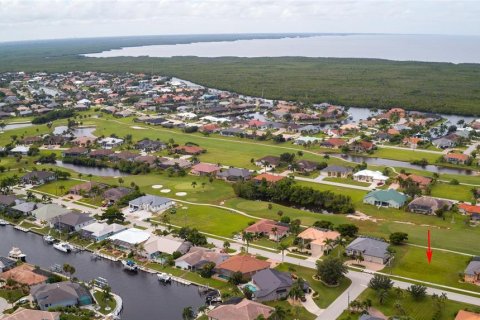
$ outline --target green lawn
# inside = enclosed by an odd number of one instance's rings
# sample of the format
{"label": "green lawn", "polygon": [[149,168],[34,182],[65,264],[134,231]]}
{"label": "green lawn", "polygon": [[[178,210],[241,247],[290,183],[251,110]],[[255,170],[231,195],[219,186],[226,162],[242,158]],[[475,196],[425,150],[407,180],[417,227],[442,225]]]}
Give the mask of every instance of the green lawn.
{"label": "green lawn", "polygon": [[327,177],[322,180],[327,181],[333,182],[347,184],[358,186],[366,187],[370,186],[370,183],[368,183],[352,180],[354,179],[342,178],[331,177]]}
{"label": "green lawn", "polygon": [[451,199],[455,200],[462,201],[470,202],[474,200],[471,192],[472,186],[464,185],[452,185],[445,183],[438,183],[433,186],[431,194],[432,196],[437,197]]}
{"label": "green lawn", "polygon": [[289,302],[284,300],[279,300],[281,301],[275,301],[267,302],[263,303],[274,308],[280,307],[287,312],[286,319],[311,320],[317,319],[316,318],[316,316],[310,313],[298,302],[298,305],[293,306]]}
{"label": "green lawn", "polygon": [[281,263],[276,269],[287,272],[288,271],[293,273],[302,278],[309,283],[312,289],[319,294],[313,299],[320,308],[326,308],[342,293],[349,287],[351,283],[350,279],[346,278],[343,279],[338,287],[331,288],[326,286],[321,282],[317,281],[312,278],[316,272],[315,270],[299,266],[286,263]]}
{"label": "green lawn", "polygon": [[238,233],[248,226],[248,223],[256,220],[224,209],[193,205],[188,204],[184,205],[180,204],[180,207],[177,209],[175,214],[168,214],[170,219],[170,223],[181,227],[186,226],[196,228],[201,231],[225,237],[230,237],[234,234]]}
{"label": "green lawn", "polygon": [[[368,299],[372,300],[372,306],[382,312],[387,316],[398,316],[402,315],[402,309],[404,314],[416,320],[431,320],[436,308],[435,303],[431,297],[429,296],[420,301],[413,300],[409,294],[404,290],[399,291],[400,293],[395,292],[395,290],[390,290],[389,295],[384,304],[380,304],[376,292],[371,289],[367,289],[356,299],[359,301],[364,301]],[[476,311],[480,311],[480,307],[448,300],[443,306],[441,316],[437,320],[452,320],[460,309],[467,309]],[[347,311],[344,311],[342,315],[336,320],[357,320],[359,316],[351,314]]]}
{"label": "green lawn", "polygon": [[391,148],[382,148],[380,145],[378,148],[371,156],[381,158],[410,162],[415,160],[419,160],[426,159],[430,164],[434,164],[441,155],[442,154],[437,154],[414,149],[410,150],[399,149]]}
{"label": "green lawn", "polygon": [[[391,271],[393,275],[397,275],[420,280],[473,291],[480,292],[480,287],[472,284],[464,283],[459,281],[459,274],[464,272],[470,258],[462,255],[434,250],[433,257],[430,265],[426,258],[425,249],[411,246],[393,246],[396,252]],[[390,267],[386,267],[383,272],[390,272]]]}
{"label": "green lawn", "polygon": [[17,289],[9,290],[1,288],[0,291],[0,298],[4,298],[5,299],[10,303],[16,302],[16,301],[25,296],[29,294],[27,292],[27,294],[21,289]]}
{"label": "green lawn", "polygon": [[[110,299],[106,300],[105,301],[103,292],[97,291],[94,292],[94,297],[100,307],[98,311],[102,313],[103,314],[107,314],[111,313],[116,306],[116,302],[114,298],[112,296]],[[106,310],[107,306],[110,309]]]}
{"label": "green lawn", "polygon": [[[57,196],[61,196],[67,194],[70,188],[71,188],[76,185],[83,183],[82,181],[68,179],[66,180],[59,180],[51,182],[38,186],[34,187],[34,190],[36,190]],[[61,187],[61,186],[64,186],[63,191]]]}

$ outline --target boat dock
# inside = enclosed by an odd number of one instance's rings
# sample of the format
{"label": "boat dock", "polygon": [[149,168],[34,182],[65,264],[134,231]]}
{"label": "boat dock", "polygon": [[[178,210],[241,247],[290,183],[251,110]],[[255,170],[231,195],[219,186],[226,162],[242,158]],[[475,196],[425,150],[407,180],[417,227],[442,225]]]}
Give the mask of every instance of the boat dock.
{"label": "boat dock", "polygon": [[29,232],[29,229],[24,227],[18,226],[19,225],[15,226],[14,225],[14,229],[15,229],[25,232]]}

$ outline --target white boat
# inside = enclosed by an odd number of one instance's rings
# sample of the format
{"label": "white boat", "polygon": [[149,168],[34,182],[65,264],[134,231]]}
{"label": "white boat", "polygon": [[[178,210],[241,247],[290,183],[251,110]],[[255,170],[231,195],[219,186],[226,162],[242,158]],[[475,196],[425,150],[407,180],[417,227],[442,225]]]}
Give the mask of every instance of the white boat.
{"label": "white boat", "polygon": [[50,244],[54,243],[55,239],[54,237],[53,239],[53,237],[49,235],[45,235],[43,238],[43,239],[46,243]]}
{"label": "white boat", "polygon": [[22,251],[18,248],[13,246],[9,253],[8,257],[12,259],[17,261],[21,261],[25,262],[26,260],[26,255],[22,253]]}
{"label": "white boat", "polygon": [[167,282],[171,282],[172,278],[172,275],[171,274],[163,273],[158,273],[157,276],[158,280],[162,282],[169,283]]}
{"label": "white boat", "polygon": [[122,263],[124,267],[124,269],[131,271],[138,271],[138,266],[134,261],[130,260],[122,260]]}
{"label": "white boat", "polygon": [[56,249],[63,252],[67,253],[71,252],[73,248],[72,247],[70,244],[63,242],[58,242],[60,243],[56,243],[52,246]]}
{"label": "white boat", "polygon": [[5,226],[9,224],[7,221],[0,219],[0,226]]}

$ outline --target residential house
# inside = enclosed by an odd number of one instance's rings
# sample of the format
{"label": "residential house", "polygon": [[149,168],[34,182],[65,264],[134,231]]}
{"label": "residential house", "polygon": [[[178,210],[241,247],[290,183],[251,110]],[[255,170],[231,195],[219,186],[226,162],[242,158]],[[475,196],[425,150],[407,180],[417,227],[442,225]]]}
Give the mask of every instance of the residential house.
{"label": "residential house", "polygon": [[287,298],[293,283],[293,281],[290,273],[286,272],[282,272],[274,269],[265,269],[253,274],[251,283],[257,288],[253,292],[252,300],[261,302],[279,300]]}
{"label": "residential house", "polygon": [[70,212],[63,215],[61,215],[51,220],[51,224],[54,228],[63,232],[71,233],[80,231],[84,227],[96,221],[87,215],[88,214],[83,214],[75,212]]}
{"label": "residential house", "polygon": [[469,311],[463,310],[459,310],[454,320],[480,320],[480,313],[477,313]]}
{"label": "residential house", "polygon": [[51,312],[38,310],[28,309],[21,307],[17,309],[11,314],[7,314],[0,318],[2,320],[60,320],[61,312]]}
{"label": "residential house", "polygon": [[384,265],[389,261],[390,255],[387,249],[389,245],[388,243],[381,240],[370,238],[362,237],[358,237],[346,247],[346,255],[354,257],[362,256],[365,261]]}
{"label": "residential house", "polygon": [[190,146],[186,145],[184,146],[179,146],[173,149],[175,153],[181,154],[192,155],[198,155],[202,153],[206,152],[206,150],[200,147],[196,146]]}
{"label": "residential house", "polygon": [[31,147],[22,145],[18,145],[16,146],[10,150],[9,151],[10,154],[15,155],[27,155]]}
{"label": "residential house", "polygon": [[156,165],[160,168],[165,169],[172,167],[176,169],[186,169],[192,166],[191,162],[185,159],[179,158],[180,159],[170,158],[160,158],[159,161],[161,162]]}
{"label": "residential house", "polygon": [[220,171],[216,173],[217,178],[222,179],[226,181],[243,181],[250,180],[252,176],[252,174],[248,169],[236,168],[231,168],[224,170]]}
{"label": "residential house", "polygon": [[445,137],[440,137],[442,138],[434,139],[432,142],[432,144],[436,147],[441,149],[445,149],[455,147],[456,143],[454,140],[449,139]]}
{"label": "residential house", "polygon": [[225,136],[240,136],[246,132],[243,129],[239,128],[225,128],[227,129],[222,129],[219,131],[220,135]]}
{"label": "residential house", "polygon": [[418,147],[419,143],[423,141],[421,138],[415,137],[407,137],[402,140],[403,144],[413,149],[415,149]]}
{"label": "residential house", "polygon": [[374,190],[369,192],[363,199],[363,203],[374,205],[380,207],[401,208],[406,202],[407,198],[404,194],[392,189],[386,190]]}
{"label": "residential house", "polygon": [[18,283],[30,286],[38,284],[44,283],[49,279],[45,275],[41,274],[34,266],[27,264],[22,264],[0,274],[0,279],[5,280],[11,279]]}
{"label": "residential house", "polygon": [[305,160],[299,160],[301,161],[297,161],[296,164],[298,171],[307,173],[315,171],[318,167],[319,164],[316,162]]}
{"label": "residential house", "polygon": [[373,182],[378,183],[382,183],[384,184],[389,178],[389,177],[382,174],[381,172],[377,171],[373,171],[366,169],[357,172],[353,174],[353,179],[357,181],[364,182],[372,183]]}
{"label": "residential house", "polygon": [[176,252],[178,252],[183,255],[189,251],[191,247],[191,243],[178,238],[152,236],[143,244],[143,248],[141,252],[141,255],[148,259],[155,260],[163,253],[171,255]]}
{"label": "residential house", "polygon": [[280,157],[272,156],[266,156],[255,161],[255,165],[260,167],[269,168],[273,169],[280,165],[280,161],[281,163]]}
{"label": "residential house", "polygon": [[92,304],[94,301],[88,289],[79,283],[74,283],[67,281],[65,282],[61,282],[49,284],[43,284],[37,285],[31,288],[31,294],[34,300],[40,308],[42,310],[47,310],[50,308],[76,306],[83,306]]}
{"label": "residential house", "polygon": [[98,150],[94,150],[90,151],[89,156],[89,157],[99,159],[105,159],[107,158],[114,153],[114,151],[109,149],[96,149]]}
{"label": "residential house", "polygon": [[335,165],[330,165],[320,171],[321,175],[327,176],[328,177],[347,178],[353,171],[354,170],[350,167],[341,166]]}
{"label": "residential house", "polygon": [[306,136],[301,136],[296,139],[295,138],[294,144],[299,145],[307,145],[314,144],[322,140],[321,139],[321,138]]}
{"label": "residential house", "polygon": [[199,163],[195,165],[191,169],[190,173],[194,175],[201,176],[207,176],[211,175],[213,176],[217,174],[220,171],[220,167],[218,165],[207,163]]}
{"label": "residential house", "polygon": [[134,161],[135,158],[139,156],[139,154],[130,152],[128,151],[122,151],[111,154],[109,157],[111,161]]}
{"label": "residential house", "polygon": [[464,203],[462,203],[458,205],[458,208],[460,213],[472,216],[476,215],[480,215],[480,206],[475,205],[471,205]]}
{"label": "residential house", "polygon": [[289,232],[289,228],[288,224],[284,224],[271,220],[263,219],[258,221],[244,229],[244,232],[253,234],[257,236],[265,236],[272,240],[277,241],[282,238],[286,236]]}
{"label": "residential house", "polygon": [[266,269],[270,268],[270,263],[266,261],[258,259],[250,255],[246,254],[247,255],[237,255],[229,257],[229,258],[216,266],[215,269],[218,274],[223,277],[230,278],[235,272],[240,272],[245,280],[249,280],[256,272]]}
{"label": "residential house", "polygon": [[445,155],[444,156],[445,161],[450,162],[448,163],[456,164],[465,165],[468,161],[470,158],[470,156],[466,154],[460,153],[449,153]]}
{"label": "residential house", "polygon": [[150,238],[151,234],[145,231],[135,228],[130,228],[125,230],[124,230],[113,235],[108,237],[107,239],[111,240],[116,247],[122,250],[132,250],[137,246],[146,242]]}
{"label": "residential house", "polygon": [[464,281],[468,283],[479,284],[480,284],[480,257],[477,256],[472,258],[464,272]]}
{"label": "residential house", "polygon": [[128,227],[115,223],[111,224],[96,222],[87,225],[81,228],[81,232],[83,237],[89,239],[96,241],[96,242],[104,240],[107,238],[124,230]]}
{"label": "residential house", "polygon": [[423,196],[413,199],[408,205],[408,210],[412,212],[424,214],[433,215],[440,209],[444,208],[448,210],[452,207],[452,202],[427,196]]}
{"label": "residential house", "polygon": [[154,167],[156,164],[158,157],[157,157],[153,155],[143,155],[141,156],[137,156],[134,160],[134,162],[138,163],[142,163],[147,165],[151,167]]}
{"label": "residential house", "polygon": [[340,138],[331,138],[327,140],[322,142],[321,145],[321,146],[329,148],[338,149],[342,147],[348,143],[344,140]]}
{"label": "residential house", "polygon": [[175,261],[175,267],[185,270],[198,270],[202,268],[205,264],[211,262],[217,265],[228,259],[229,255],[225,253],[218,252],[218,251],[201,247],[191,247],[189,251],[181,257],[177,258]]}
{"label": "residential house", "polygon": [[162,211],[167,209],[175,205],[175,202],[171,199],[157,196],[153,195],[145,195],[130,201],[129,204],[130,211],[141,210],[149,211],[154,213]]}
{"label": "residential house", "polygon": [[336,231],[329,230],[312,227],[309,227],[296,236],[302,240],[303,244],[309,249],[313,257],[319,257],[323,255],[326,250],[333,248],[333,243],[329,244],[332,241],[336,241],[340,237],[340,233]]}
{"label": "residential house", "polygon": [[62,153],[64,157],[75,157],[84,156],[88,155],[88,149],[84,147],[73,147],[71,148],[62,152]]}
{"label": "residential house", "polygon": [[36,209],[31,212],[33,217],[37,219],[35,220],[49,222],[58,217],[66,214],[70,212],[70,210],[56,204],[46,204]]}
{"label": "residential house", "polygon": [[14,206],[15,206],[24,202],[24,200],[18,198],[14,195],[4,195],[0,194],[0,208],[8,208]]}
{"label": "residential house", "polygon": [[361,141],[355,141],[350,144],[349,149],[354,152],[358,153],[362,153],[372,151],[375,147],[374,143],[369,141],[359,140]]}
{"label": "residential house", "polygon": [[209,320],[255,320],[261,317],[268,319],[275,309],[272,307],[264,305],[260,303],[245,299],[242,300],[242,301],[235,304],[223,304],[210,311],[207,315]]}
{"label": "residential house", "polygon": [[26,173],[21,179],[22,184],[27,184],[40,185],[56,180],[56,176],[55,173],[48,171],[33,171]]}
{"label": "residential house", "polygon": [[101,183],[89,181],[90,182],[87,182],[76,185],[69,189],[69,194],[85,196],[92,196],[96,194],[100,194],[102,190],[107,189],[108,185]]}
{"label": "residential house", "polygon": [[104,191],[103,196],[107,205],[111,205],[117,202],[124,197],[132,193],[133,191],[132,189],[124,187],[118,187],[114,188],[111,188]]}
{"label": "residential house", "polygon": [[84,147],[88,147],[95,143],[96,139],[96,137],[86,136],[80,136],[82,137],[78,137],[73,140],[72,141],[73,144],[77,146]]}
{"label": "residential house", "polygon": [[283,176],[270,174],[268,173],[262,173],[253,178],[253,180],[257,183],[261,183],[264,181],[269,184],[272,184],[280,181],[284,179],[285,177]]}
{"label": "residential house", "polygon": [[27,216],[32,214],[32,212],[43,205],[42,203],[30,202],[22,202],[10,208],[10,212],[19,214],[23,216]]}
{"label": "residential house", "polygon": [[107,149],[111,149],[119,146],[123,144],[124,140],[119,138],[110,137],[106,137],[98,141],[98,143],[102,148]]}
{"label": "residential house", "polygon": [[150,152],[162,150],[166,148],[167,146],[166,144],[160,141],[147,139],[143,139],[135,144],[135,148],[139,150],[141,150],[145,152]]}
{"label": "residential house", "polygon": [[408,174],[410,175],[404,174],[400,174],[396,177],[399,181],[401,180],[405,181],[409,180],[419,187],[423,189],[424,189],[429,186],[432,182],[432,178],[422,176],[414,174]]}

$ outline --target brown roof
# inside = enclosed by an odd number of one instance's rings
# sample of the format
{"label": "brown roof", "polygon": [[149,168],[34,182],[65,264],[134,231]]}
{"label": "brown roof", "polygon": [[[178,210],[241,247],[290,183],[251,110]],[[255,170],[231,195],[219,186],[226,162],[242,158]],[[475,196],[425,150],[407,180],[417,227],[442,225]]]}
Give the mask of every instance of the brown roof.
{"label": "brown roof", "polygon": [[457,153],[450,153],[446,155],[445,154],[445,158],[450,159],[454,159],[462,161],[467,161],[469,158],[469,156],[465,154]]}
{"label": "brown roof", "polygon": [[0,319],[5,320],[56,320],[60,319],[61,312],[51,312],[36,310],[27,309],[23,308],[18,308],[14,313],[10,315],[6,315],[6,316]]}
{"label": "brown roof", "polygon": [[195,146],[179,146],[174,149],[174,150],[178,152],[178,151],[183,152],[187,154],[198,154],[203,152],[204,150],[205,149]]}
{"label": "brown roof", "polygon": [[12,279],[19,283],[29,285],[29,286],[41,283],[44,283],[48,278],[44,276],[34,272],[35,268],[27,264],[23,264],[19,266],[0,274],[0,278],[5,280]]}
{"label": "brown roof", "polygon": [[330,138],[323,143],[335,146],[342,146],[346,144],[347,142],[345,140],[338,138]]}
{"label": "brown roof", "polygon": [[218,269],[222,269],[227,270],[233,272],[240,272],[244,274],[259,271],[270,267],[270,263],[266,261],[260,260],[250,255],[236,255],[231,257],[217,266]]}
{"label": "brown roof", "polygon": [[253,179],[257,181],[261,181],[264,179],[268,182],[274,183],[279,181],[285,178],[284,176],[281,176],[265,173],[258,175]]}
{"label": "brown roof", "polygon": [[208,315],[209,319],[220,320],[252,320],[257,319],[261,314],[265,319],[269,318],[270,314],[274,311],[274,308],[264,305],[263,304],[245,299],[237,304],[229,304],[221,305],[209,312]]}
{"label": "brown roof", "polygon": [[270,233],[274,234],[272,230],[273,228],[277,228],[277,231],[276,231],[278,235],[282,235],[288,232],[289,228],[287,226],[281,225],[276,222],[272,220],[263,219],[259,221],[248,227],[244,230],[245,232],[254,233],[263,233],[270,234]]}
{"label": "brown roof", "polygon": [[90,152],[90,156],[106,156],[110,155],[114,153],[114,151],[110,149],[98,149]]}
{"label": "brown roof", "polygon": [[195,173],[214,173],[220,170],[220,167],[214,164],[204,163],[200,163],[195,165],[192,167],[192,172]]}
{"label": "brown roof", "polygon": [[432,179],[428,177],[421,176],[413,174],[408,175],[404,174],[400,174],[397,176],[403,180],[411,179],[414,182],[420,185],[425,186],[426,186],[432,182]]}

